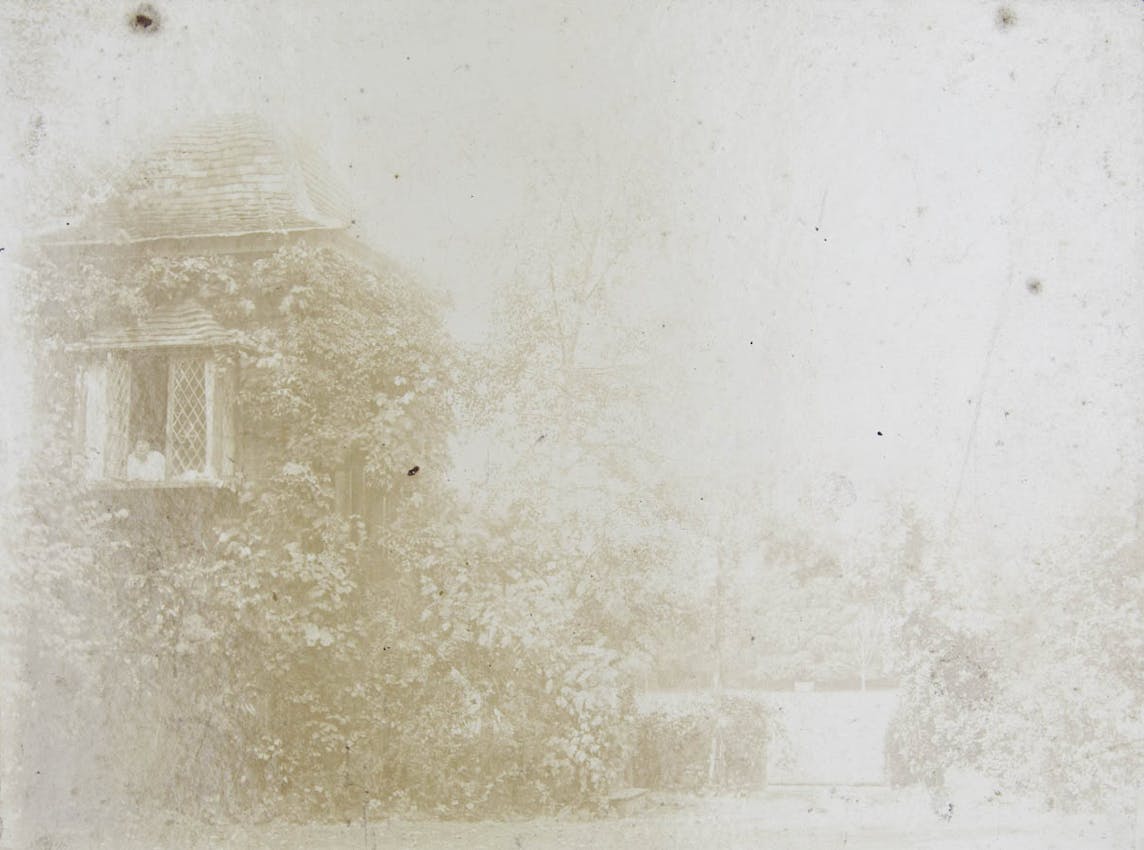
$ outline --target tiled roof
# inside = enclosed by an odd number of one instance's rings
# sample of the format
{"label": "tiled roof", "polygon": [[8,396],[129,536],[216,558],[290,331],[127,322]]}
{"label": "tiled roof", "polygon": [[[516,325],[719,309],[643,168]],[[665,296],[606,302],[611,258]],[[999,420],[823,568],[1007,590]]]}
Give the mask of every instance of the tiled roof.
{"label": "tiled roof", "polygon": [[181,347],[209,347],[235,343],[235,334],[221,326],[204,308],[192,302],[160,308],[133,327],[109,330],[92,335],[80,348],[90,350],[160,348]]}
{"label": "tiled roof", "polygon": [[299,140],[275,131],[269,124],[252,116],[232,115],[208,120],[172,138],[138,161],[124,174],[106,202],[90,211],[85,219],[49,241],[119,243],[171,238],[231,236],[325,228],[345,228],[350,222],[345,193],[315,152]]}

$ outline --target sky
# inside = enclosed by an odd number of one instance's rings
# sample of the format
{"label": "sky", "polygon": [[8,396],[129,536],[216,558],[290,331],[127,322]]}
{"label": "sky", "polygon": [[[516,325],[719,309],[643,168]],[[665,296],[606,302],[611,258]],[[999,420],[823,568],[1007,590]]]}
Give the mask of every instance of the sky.
{"label": "sky", "polygon": [[[763,481],[768,510],[839,541],[868,535],[892,506],[911,503],[930,524],[949,557],[985,564],[1023,564],[1061,546],[1092,550],[1138,517],[1144,428],[1144,238],[1144,4],[1136,2],[959,2],[914,4],[893,0],[766,2],[218,2],[207,0],[156,2],[159,30],[143,35],[127,26],[133,3],[5,0],[5,167],[0,182],[3,240],[15,244],[45,211],[63,213],[83,181],[203,114],[257,111],[308,136],[350,188],[359,234],[451,297],[450,327],[462,342],[479,346],[495,331],[494,300],[506,280],[541,281],[548,265],[574,263],[586,234],[600,234],[617,253],[615,296],[666,387],[655,416],[681,467]],[[5,369],[19,368],[9,345]]]}

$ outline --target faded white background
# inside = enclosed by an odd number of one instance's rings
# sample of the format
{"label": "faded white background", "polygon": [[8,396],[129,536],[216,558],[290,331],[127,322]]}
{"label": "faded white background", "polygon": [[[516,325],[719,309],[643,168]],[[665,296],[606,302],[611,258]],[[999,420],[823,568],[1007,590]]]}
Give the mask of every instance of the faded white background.
{"label": "faded white background", "polygon": [[755,467],[779,509],[803,510],[830,481],[849,480],[858,528],[890,497],[915,503],[943,530],[957,559],[996,563],[1067,545],[1094,528],[1118,529],[1134,521],[1141,470],[1144,150],[1144,4],[1131,2],[583,3],[158,3],[161,31],[145,36],[126,26],[132,4],[8,1],[3,39],[5,113],[2,226],[5,243],[73,214],[99,167],[115,166],[179,124],[218,110],[260,111],[308,135],[351,187],[361,236],[453,296],[452,326],[462,339],[478,342],[486,335],[494,286],[534,274],[567,244],[569,223],[621,234],[625,247],[617,274],[653,352],[683,352],[691,374],[663,373],[687,391],[664,394],[664,423],[676,430],[681,464]]}

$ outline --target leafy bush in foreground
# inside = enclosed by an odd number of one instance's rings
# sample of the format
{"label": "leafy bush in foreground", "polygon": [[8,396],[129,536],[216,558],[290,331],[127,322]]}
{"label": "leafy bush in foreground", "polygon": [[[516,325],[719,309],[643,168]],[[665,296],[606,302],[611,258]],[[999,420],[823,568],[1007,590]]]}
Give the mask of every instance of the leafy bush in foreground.
{"label": "leafy bush in foreground", "polygon": [[724,696],[717,701],[713,697],[679,711],[656,710],[644,714],[637,720],[632,761],[632,779],[636,786],[667,790],[745,790],[762,788],[766,781],[767,748],[771,738],[771,720],[769,710],[759,702],[745,698]]}
{"label": "leafy bush in foreground", "polygon": [[[592,597],[573,580],[575,568],[541,532],[460,515],[440,475],[452,421],[450,394],[459,368],[446,347],[436,310],[401,278],[372,274],[325,250],[294,246],[249,262],[223,257],[145,258],[127,267],[42,268],[26,281],[23,304],[38,356],[36,433],[41,442],[6,530],[18,563],[16,611],[25,663],[18,718],[25,749],[16,769],[31,810],[65,818],[90,812],[165,811],[210,818],[344,818],[407,806],[460,816],[594,804],[607,793],[620,760],[624,714],[616,652],[583,622]],[[248,350],[240,399],[249,428],[277,435],[268,475],[227,494],[117,494],[78,489],[70,458],[72,369],[65,347],[95,329],[144,316],[158,305],[185,298],[209,304],[219,320],[242,331]],[[321,469],[346,445],[363,444],[367,470],[389,494],[390,518],[369,533],[334,510],[334,486]]]}

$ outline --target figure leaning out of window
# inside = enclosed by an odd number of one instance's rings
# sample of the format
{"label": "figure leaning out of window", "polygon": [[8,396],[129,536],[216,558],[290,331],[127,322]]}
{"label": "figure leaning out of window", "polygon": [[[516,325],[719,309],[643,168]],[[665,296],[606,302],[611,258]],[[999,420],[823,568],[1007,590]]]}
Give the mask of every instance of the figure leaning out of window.
{"label": "figure leaning out of window", "polygon": [[166,474],[166,464],[164,455],[160,452],[152,449],[151,444],[145,439],[139,439],[127,460],[127,476],[128,480],[160,481],[164,479]]}

